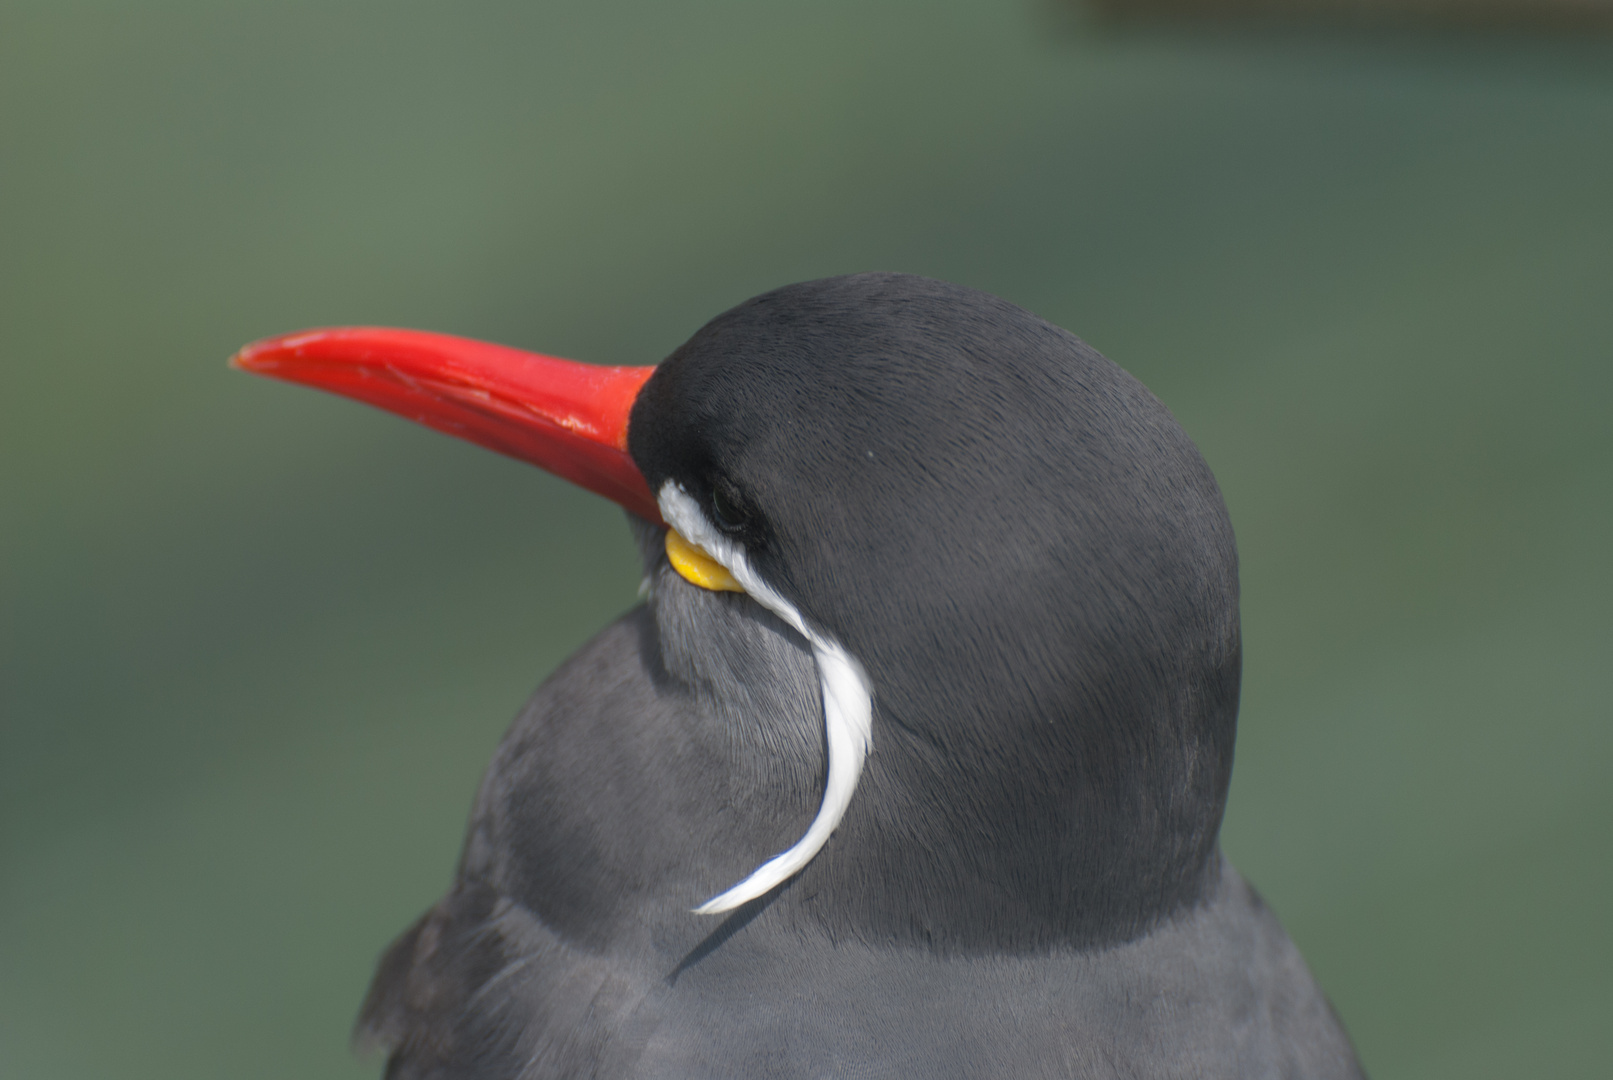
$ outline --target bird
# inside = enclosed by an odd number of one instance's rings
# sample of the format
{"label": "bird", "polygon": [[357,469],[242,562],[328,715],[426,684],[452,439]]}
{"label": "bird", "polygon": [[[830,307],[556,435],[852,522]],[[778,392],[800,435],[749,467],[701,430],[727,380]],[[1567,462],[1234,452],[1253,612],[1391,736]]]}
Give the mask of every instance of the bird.
{"label": "bird", "polygon": [[1231,778],[1241,670],[1237,551],[1228,512],[1209,466],[1167,408],[1135,378],[1072,334],[1003,299],[967,287],[903,273],[858,273],[778,287],[715,317],[656,366],[600,367],[424,331],[356,327],[306,331],[253,343],[232,358],[239,368],[357,398],[548,469],[624,506],[643,561],[642,601],[562,664],[538,689],[500,744],[476,797],[452,888],[384,953],[361,1011],[356,1038],[387,1053],[388,1080],[533,1080],[540,1077],[1345,1078],[1364,1075],[1344,1027],[1276,917],[1222,854],[1218,836]]}

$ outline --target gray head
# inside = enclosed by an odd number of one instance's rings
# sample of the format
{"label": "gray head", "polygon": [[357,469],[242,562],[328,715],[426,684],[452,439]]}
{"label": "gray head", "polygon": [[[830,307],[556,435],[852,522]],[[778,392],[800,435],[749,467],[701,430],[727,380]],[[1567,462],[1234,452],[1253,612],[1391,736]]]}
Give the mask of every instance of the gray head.
{"label": "gray head", "polygon": [[[592,653],[550,683],[490,770],[466,859],[495,862],[514,899],[583,935],[646,922],[648,909],[678,914],[744,851],[800,840],[700,909],[711,913],[772,899],[835,933],[964,950],[1100,943],[1128,937],[1198,897],[1211,864],[1230,772],[1239,678],[1236,554],[1226,513],[1210,471],[1166,409],[1132,378],[1070,334],[996,297],[904,274],[864,274],[793,285],[755,298],[712,320],[657,368],[600,368],[434,334],[369,328],[311,331],[253,344],[235,358],[240,367],[354,396],[548,468],[625,505],[639,522],[655,581],[638,648]],[[630,706],[589,681],[613,678],[618,689],[650,671]]]}
{"label": "gray head", "polygon": [[[1198,897],[1213,855],[1230,773],[1240,670],[1235,543],[1211,471],[1166,409],[1134,379],[1072,335],[998,298],[954,285],[905,275],[865,274],[793,285],[758,297],[712,320],[657,368],[636,398],[628,429],[628,449],[668,520],[734,569],[755,602],[693,586],[676,597],[685,657],[720,654],[719,628],[736,603],[783,613],[817,649],[839,648],[872,695],[868,756],[826,842],[789,886],[815,917],[837,932],[965,950],[1096,943],[1128,937]],[[822,756],[825,748],[797,743],[778,752]]]}

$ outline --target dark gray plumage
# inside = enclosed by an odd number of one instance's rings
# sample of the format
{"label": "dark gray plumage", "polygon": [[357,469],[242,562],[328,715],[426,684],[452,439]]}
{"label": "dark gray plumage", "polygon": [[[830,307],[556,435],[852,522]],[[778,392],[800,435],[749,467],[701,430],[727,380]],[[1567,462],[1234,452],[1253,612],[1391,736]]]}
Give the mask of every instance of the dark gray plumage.
{"label": "dark gray plumage", "polygon": [[874,689],[873,751],[835,837],[796,878],[720,920],[688,912],[796,840],[813,818],[825,783],[822,708],[812,654],[801,637],[745,595],[697,589],[668,566],[659,529],[636,521],[650,584],[648,601],[601,634],[542,686],[505,741],[483,781],[455,887],[384,958],[359,1024],[363,1037],[392,1049],[388,1075],[397,1078],[675,1077],[1359,1077],[1347,1038],[1281,927],[1215,847],[1230,771],[1239,672],[1236,561],[1230,526],[1210,472],[1167,411],[1141,385],[1072,336],[992,296],[903,275],[860,275],[782,288],[717,317],[659,368],[634,407],[629,449],[652,486],[682,484],[744,548],[765,580],[864,665]]}

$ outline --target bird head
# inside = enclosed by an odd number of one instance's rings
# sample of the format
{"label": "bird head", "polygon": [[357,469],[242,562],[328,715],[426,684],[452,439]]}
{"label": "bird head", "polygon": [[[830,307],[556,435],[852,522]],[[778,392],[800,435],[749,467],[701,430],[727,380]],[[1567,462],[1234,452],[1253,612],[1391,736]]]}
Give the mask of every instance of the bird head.
{"label": "bird head", "polygon": [[1125,939],[1197,898],[1210,871],[1231,768],[1240,666],[1236,556],[1230,524],[1210,470],[1169,412],[1140,383],[1072,335],[1001,299],[944,282],[896,274],[863,274],[785,286],[717,316],[656,368],[598,368],[439,335],[379,330],[312,331],[249,345],[237,366],[359,398],[547,468],[624,505],[647,541],[650,603],[677,672],[739,695],[732,619],[765,620],[811,656],[818,679],[787,691],[817,695],[822,738],[763,741],[823,785],[813,820],[792,846],[695,910],[724,913],[802,880],[803,899],[830,928],[888,940],[918,939],[952,948],[1034,948]]}

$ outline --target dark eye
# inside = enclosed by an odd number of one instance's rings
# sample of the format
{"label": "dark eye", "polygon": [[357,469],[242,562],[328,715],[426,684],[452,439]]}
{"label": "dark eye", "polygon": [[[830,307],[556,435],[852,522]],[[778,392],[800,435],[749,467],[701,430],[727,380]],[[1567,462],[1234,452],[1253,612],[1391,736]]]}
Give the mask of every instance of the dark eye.
{"label": "dark eye", "polygon": [[745,514],[732,495],[724,491],[721,484],[713,486],[711,498],[711,510],[714,521],[723,530],[731,532],[741,529],[745,523]]}

